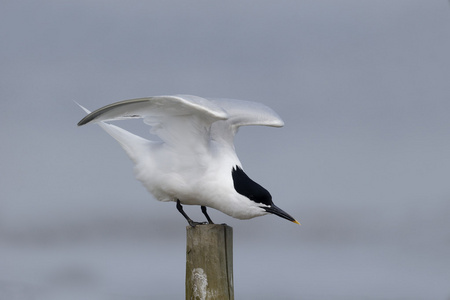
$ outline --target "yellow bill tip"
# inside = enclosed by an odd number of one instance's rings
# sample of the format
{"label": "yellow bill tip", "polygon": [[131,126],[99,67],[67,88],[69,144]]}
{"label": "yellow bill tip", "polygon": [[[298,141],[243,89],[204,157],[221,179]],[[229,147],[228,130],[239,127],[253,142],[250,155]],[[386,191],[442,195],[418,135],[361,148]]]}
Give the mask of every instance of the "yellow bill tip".
{"label": "yellow bill tip", "polygon": [[299,225],[301,225],[301,223],[300,223],[296,220],[295,220],[291,222],[298,224]]}

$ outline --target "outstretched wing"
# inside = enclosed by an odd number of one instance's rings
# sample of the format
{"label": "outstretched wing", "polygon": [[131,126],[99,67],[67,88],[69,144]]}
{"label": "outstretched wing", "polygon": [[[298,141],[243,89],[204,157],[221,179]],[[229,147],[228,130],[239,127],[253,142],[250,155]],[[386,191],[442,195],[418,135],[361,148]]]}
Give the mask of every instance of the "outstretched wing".
{"label": "outstretched wing", "polygon": [[155,134],[161,138],[166,144],[177,147],[188,148],[194,148],[206,146],[209,141],[209,130],[212,123],[218,120],[224,120],[228,118],[228,114],[221,108],[217,105],[201,97],[184,96],[160,96],[127,100],[114,103],[103,107],[92,112],[82,119],[78,124],[80,126],[92,122],[98,122],[139,118],[144,119],[144,122],[152,127],[151,133]]}
{"label": "outstretched wing", "polygon": [[270,108],[263,104],[249,101],[229,99],[219,99],[211,98],[210,101],[227,112],[229,117],[225,120],[216,122],[211,126],[211,137],[216,140],[221,140],[231,145],[233,144],[234,137],[240,126],[255,125],[260,125],[276,127],[280,127],[284,126],[284,123],[280,117]]}
{"label": "outstretched wing", "polygon": [[271,109],[263,104],[241,100],[206,98],[188,95],[178,95],[176,96],[160,96],[127,100],[118,102],[105,106],[90,113],[79,122],[79,126],[92,122],[102,125],[104,121],[122,120],[136,118],[142,118],[146,124],[151,126],[151,133],[155,134],[167,144],[181,150],[189,152],[201,152],[208,149],[210,139],[226,141],[228,144],[232,145],[235,134],[240,126],[251,125],[261,125],[279,127],[285,125],[280,117]]}
{"label": "outstretched wing", "polygon": [[280,127],[284,126],[284,123],[277,113],[267,106],[260,103],[241,100],[208,98],[213,103],[220,107],[227,112],[229,116],[226,122],[233,127],[238,127],[248,125],[260,125],[276,127]]}
{"label": "outstretched wing", "polygon": [[107,105],[92,112],[79,121],[78,126],[86,124],[93,121],[96,122],[114,120],[121,120],[133,118],[144,118],[148,116],[158,117],[186,115],[188,114],[197,115],[203,118],[212,120],[225,119],[229,116],[220,107],[201,97],[186,95],[175,96],[158,96],[120,101],[112,104]]}

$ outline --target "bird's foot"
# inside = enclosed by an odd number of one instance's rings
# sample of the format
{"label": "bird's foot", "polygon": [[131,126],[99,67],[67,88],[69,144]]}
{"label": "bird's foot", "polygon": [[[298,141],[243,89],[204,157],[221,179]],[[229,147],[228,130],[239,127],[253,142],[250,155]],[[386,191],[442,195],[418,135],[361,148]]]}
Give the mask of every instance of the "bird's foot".
{"label": "bird's foot", "polygon": [[185,212],[184,212],[183,208],[179,199],[177,199],[177,203],[176,206],[178,210],[185,218],[190,226],[193,227],[198,226],[196,225],[214,224],[213,222],[207,213],[206,208],[205,206],[201,206],[201,209],[203,213],[206,217],[208,221],[209,222],[196,222],[189,218]]}
{"label": "bird's foot", "polygon": [[188,222],[188,224],[192,227],[196,227],[198,225],[205,225],[209,223],[205,222],[196,222],[189,219]]}
{"label": "bird's foot", "polygon": [[201,206],[201,210],[202,212],[205,216],[206,217],[209,224],[214,224],[214,223],[209,216],[207,212],[207,210],[206,206]]}

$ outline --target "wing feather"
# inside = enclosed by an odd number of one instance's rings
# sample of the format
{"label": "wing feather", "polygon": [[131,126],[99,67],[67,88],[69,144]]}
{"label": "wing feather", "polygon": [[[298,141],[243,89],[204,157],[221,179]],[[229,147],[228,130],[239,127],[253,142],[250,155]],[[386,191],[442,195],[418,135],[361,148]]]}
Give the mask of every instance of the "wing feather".
{"label": "wing feather", "polygon": [[276,127],[280,127],[284,126],[284,123],[280,117],[270,108],[263,104],[249,101],[229,99],[217,99],[213,98],[209,101],[219,106],[227,112],[229,116],[227,120],[218,121],[213,124],[212,125],[210,134],[212,139],[226,143],[231,147],[234,147],[234,137],[240,126],[256,125],[260,125]]}
{"label": "wing feather", "polygon": [[227,113],[218,106],[203,98],[194,96],[157,96],[155,97],[140,98],[122,101],[107,105],[92,112],[83,118],[78,124],[78,126],[93,122],[116,120],[122,120],[132,118],[143,118],[151,116],[156,116],[181,115],[192,114],[200,116],[211,121],[225,119],[228,117]]}
{"label": "wing feather", "polygon": [[88,114],[77,124],[80,126],[91,122],[96,123],[100,122],[138,118],[142,118],[146,124],[151,126],[151,133],[155,134],[168,145],[183,151],[200,153],[208,150],[210,139],[223,140],[232,145],[235,133],[240,126],[253,125],[261,125],[279,127],[285,125],[280,117],[271,109],[263,104],[241,100],[206,98],[188,95],[177,95],[175,96],[160,96],[134,99],[122,101],[107,105]]}
{"label": "wing feather", "polygon": [[276,127],[280,127],[284,126],[284,123],[277,113],[267,106],[260,103],[241,100],[229,99],[221,99],[211,98],[210,101],[223,109],[227,112],[229,116],[227,120],[229,124],[236,127],[250,125],[260,125]]}

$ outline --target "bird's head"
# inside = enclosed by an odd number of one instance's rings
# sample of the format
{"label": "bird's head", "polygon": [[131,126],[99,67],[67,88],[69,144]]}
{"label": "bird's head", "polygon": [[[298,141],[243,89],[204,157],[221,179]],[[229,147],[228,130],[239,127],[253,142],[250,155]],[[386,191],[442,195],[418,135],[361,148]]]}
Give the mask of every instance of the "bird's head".
{"label": "bird's head", "polygon": [[239,166],[235,166],[232,170],[232,174],[234,186],[235,190],[240,194],[246,197],[255,203],[259,207],[265,211],[273,214],[283,218],[300,225],[300,223],[287,213],[273,204],[271,195],[267,190],[257,183],[248,177],[243,170]]}

